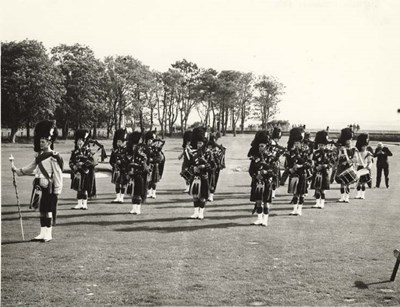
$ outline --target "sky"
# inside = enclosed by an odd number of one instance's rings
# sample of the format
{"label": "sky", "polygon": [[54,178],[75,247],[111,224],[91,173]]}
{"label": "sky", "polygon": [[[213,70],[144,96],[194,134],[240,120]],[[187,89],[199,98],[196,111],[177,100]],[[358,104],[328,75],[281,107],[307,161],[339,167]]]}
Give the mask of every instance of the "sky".
{"label": "sky", "polygon": [[285,85],[285,93],[282,97],[276,119],[289,120],[292,124],[301,123],[315,129],[324,128],[340,129],[351,123],[359,123],[362,129],[377,130],[400,130],[400,114],[396,112],[400,107],[400,1],[350,1],[282,0],[278,1],[234,0],[142,0],[0,0],[0,41],[19,41],[27,38],[41,41],[47,49],[62,44],[82,44],[91,47],[99,59],[109,55],[131,55],[152,69],[166,71],[172,63],[185,58],[203,68],[213,68],[218,71],[233,70],[273,76]]}

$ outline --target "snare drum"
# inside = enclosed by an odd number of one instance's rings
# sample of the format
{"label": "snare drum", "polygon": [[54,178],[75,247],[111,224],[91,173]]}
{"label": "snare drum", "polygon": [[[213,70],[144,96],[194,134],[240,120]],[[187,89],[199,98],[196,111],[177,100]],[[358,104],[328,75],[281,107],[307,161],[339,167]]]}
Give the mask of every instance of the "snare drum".
{"label": "snare drum", "polygon": [[357,181],[357,175],[356,171],[352,168],[348,168],[337,176],[338,181],[344,184],[351,184]]}

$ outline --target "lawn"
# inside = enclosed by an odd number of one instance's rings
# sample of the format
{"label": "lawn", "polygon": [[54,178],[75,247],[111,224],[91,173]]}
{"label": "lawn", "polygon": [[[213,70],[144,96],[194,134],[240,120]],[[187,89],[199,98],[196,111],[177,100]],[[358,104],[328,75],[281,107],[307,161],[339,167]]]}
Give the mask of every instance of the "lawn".
{"label": "lawn", "polygon": [[[37,235],[40,227],[37,212],[28,209],[32,177],[17,177],[26,239],[22,242],[14,189],[8,156],[13,153],[17,167],[27,164],[33,156],[32,146],[28,144],[21,145],[3,144],[1,166],[2,237],[1,298],[3,306],[118,306],[141,305],[244,305],[383,306],[400,305],[400,271],[395,282],[388,282],[395,262],[392,250],[399,248],[400,186],[399,160],[400,146],[391,143],[390,148],[394,155],[390,161],[391,188],[367,189],[365,200],[356,200],[352,189],[350,204],[335,203],[340,195],[337,183],[327,193],[327,202],[324,210],[310,209],[314,202],[311,192],[306,199],[302,217],[289,216],[291,198],[286,192],[287,187],[281,187],[272,207],[268,227],[249,225],[256,217],[251,215],[253,206],[249,201],[249,182],[247,152],[252,139],[251,135],[225,136],[221,141],[227,149],[227,168],[222,172],[214,203],[207,203],[204,221],[187,219],[194,211],[189,195],[182,193],[185,183],[179,175],[181,163],[177,158],[181,149],[181,139],[166,139],[165,152],[167,160],[164,176],[157,190],[157,199],[150,199],[142,208],[142,216],[130,215],[131,203],[126,196],[124,204],[110,204],[115,197],[114,188],[106,171],[97,180],[98,196],[89,202],[89,211],[70,210],[76,203],[76,193],[69,188],[70,178],[64,178],[64,188],[60,198],[57,224],[53,230],[53,241],[46,243],[29,242],[31,238]],[[55,147],[67,162],[73,141],[60,141]],[[107,169],[109,165],[100,163],[100,170]],[[111,140],[104,143],[110,152]]]}

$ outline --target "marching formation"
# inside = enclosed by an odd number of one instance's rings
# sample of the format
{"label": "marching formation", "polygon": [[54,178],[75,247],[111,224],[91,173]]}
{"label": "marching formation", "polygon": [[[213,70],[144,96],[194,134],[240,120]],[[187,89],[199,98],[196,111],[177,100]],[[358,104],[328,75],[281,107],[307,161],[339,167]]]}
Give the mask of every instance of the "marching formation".
{"label": "marching formation", "polygon": [[[337,141],[329,140],[327,129],[318,131],[313,142],[303,126],[291,128],[286,146],[279,144],[282,134],[281,128],[276,127],[271,131],[262,130],[255,134],[248,153],[250,163],[248,172],[251,178],[250,191],[250,200],[254,205],[253,214],[257,212],[257,219],[251,224],[256,225],[267,226],[269,214],[279,186],[284,186],[288,180],[287,193],[292,196],[290,202],[293,206],[291,216],[301,216],[305,199],[311,190],[316,203],[311,208],[323,209],[325,205],[325,194],[334,180],[340,185],[341,196],[337,202],[349,203],[351,185],[356,183],[357,199],[365,199],[366,188],[371,186],[371,170],[373,159],[377,159],[377,176],[376,187],[380,186],[382,170],[384,174],[386,187],[389,187],[389,168],[387,157],[393,155],[388,148],[379,143],[374,153],[370,147],[368,134],[362,133],[357,136],[355,147],[352,146],[353,132],[351,128],[342,129]],[[109,162],[112,170],[111,181],[115,186],[116,197],[111,203],[123,204],[125,195],[129,198],[133,208],[128,213],[137,215],[141,214],[143,205],[148,198],[156,199],[157,185],[162,178],[166,160],[163,150],[166,141],[159,138],[154,130],[143,133],[126,128],[115,130]],[[40,213],[40,234],[33,239],[46,242],[52,240],[52,228],[56,223],[58,197],[62,189],[62,175],[64,164],[60,154],[54,151],[54,142],[57,137],[55,122],[46,120],[38,123],[35,128],[34,143],[35,159],[25,167],[19,168],[12,165],[12,170],[19,176],[34,174],[33,189],[29,208],[38,209]],[[213,202],[221,172],[225,167],[225,158],[226,148],[218,142],[220,138],[219,132],[209,131],[203,127],[197,127],[190,131],[186,131],[183,136],[182,153],[178,158],[183,160],[180,174],[185,182],[184,192],[192,196],[194,212],[190,219],[204,220],[207,202]],[[101,162],[107,157],[104,146],[96,140],[91,139],[90,131],[82,129],[75,132],[74,148],[71,153],[69,163],[71,174],[71,189],[77,192],[77,205],[71,208],[75,210],[88,210],[88,201],[96,195],[95,154],[101,151]]]}
{"label": "marching formation", "polygon": [[[336,181],[340,186],[341,197],[338,202],[349,203],[351,185],[355,183],[357,192],[356,199],[365,199],[365,191],[367,186],[371,186],[371,170],[373,158],[377,157],[379,162],[376,188],[380,185],[382,169],[384,170],[386,187],[389,187],[388,168],[387,157],[392,155],[389,149],[379,143],[374,155],[369,146],[369,139],[368,134],[362,133],[357,136],[356,146],[353,148],[351,141],[355,137],[351,128],[343,128],[336,143],[329,139],[327,130],[317,131],[314,141],[309,138],[310,134],[306,132],[304,126],[292,128],[289,133],[289,137],[286,149],[279,144],[281,133],[280,129],[276,127],[271,134],[267,131],[261,131],[257,132],[252,143],[248,156],[251,160],[249,170],[251,181],[250,201],[255,203],[253,213],[257,212],[258,218],[251,224],[267,226],[269,213],[276,191],[277,181],[282,187],[288,179],[287,193],[293,196],[290,203],[294,206],[290,215],[301,216],[305,198],[310,190],[314,191],[315,204],[311,207],[321,209],[325,208],[325,191],[330,189],[330,184]],[[284,166],[281,174],[281,164]]]}

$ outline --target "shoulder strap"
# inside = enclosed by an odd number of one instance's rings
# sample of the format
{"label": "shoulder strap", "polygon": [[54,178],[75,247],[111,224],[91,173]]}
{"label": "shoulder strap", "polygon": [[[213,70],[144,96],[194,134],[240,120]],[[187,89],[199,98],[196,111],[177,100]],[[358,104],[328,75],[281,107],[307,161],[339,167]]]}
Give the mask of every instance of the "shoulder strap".
{"label": "shoulder strap", "polygon": [[48,173],[40,161],[38,164],[37,164],[39,168],[42,173],[46,178],[46,179],[50,180],[50,177]]}

